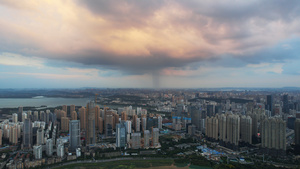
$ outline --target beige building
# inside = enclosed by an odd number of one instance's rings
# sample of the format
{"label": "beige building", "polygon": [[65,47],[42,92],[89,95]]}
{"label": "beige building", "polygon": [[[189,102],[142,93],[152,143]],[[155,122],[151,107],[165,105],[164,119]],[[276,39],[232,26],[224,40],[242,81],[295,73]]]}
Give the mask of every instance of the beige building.
{"label": "beige building", "polygon": [[61,120],[61,130],[64,131],[68,131],[69,129],[69,118],[66,117],[62,117]]}
{"label": "beige building", "polygon": [[82,131],[83,129],[86,130],[86,109],[83,107],[82,106],[79,110],[80,123],[80,127]]}
{"label": "beige building", "polygon": [[277,150],[281,150],[285,151],[286,149],[286,122],[285,122],[281,119],[273,117],[274,118],[269,118],[264,120],[262,123],[261,142],[262,148],[273,149]]}
{"label": "beige building", "polygon": [[71,114],[71,119],[73,120],[77,120],[77,112],[76,111],[72,111]]}

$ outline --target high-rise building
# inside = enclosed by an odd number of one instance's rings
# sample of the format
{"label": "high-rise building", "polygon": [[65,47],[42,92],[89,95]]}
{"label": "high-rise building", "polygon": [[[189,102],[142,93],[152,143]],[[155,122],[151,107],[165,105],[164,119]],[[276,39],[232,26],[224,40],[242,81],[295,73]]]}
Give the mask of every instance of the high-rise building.
{"label": "high-rise building", "polygon": [[75,105],[70,105],[70,112],[71,114],[74,110],[75,112]]}
{"label": "high-rise building", "polygon": [[122,122],[117,124],[116,127],[116,146],[119,147],[125,147],[126,145],[126,128],[125,123],[123,120]]}
{"label": "high-rise building", "polygon": [[158,128],[161,129],[162,129],[162,117],[160,116],[158,116]]}
{"label": "high-rise building", "polygon": [[127,119],[127,113],[126,112],[122,112],[121,115],[121,120],[126,121]]}
{"label": "high-rise building", "polygon": [[279,155],[285,154],[286,148],[286,121],[285,123],[282,119],[276,118],[271,118],[263,120],[262,124],[261,139],[261,144],[262,148],[264,148],[266,152],[271,154],[274,155],[281,156]]}
{"label": "high-rise building", "polygon": [[289,108],[288,95],[286,94],[284,95],[283,96],[283,113],[289,113]]}
{"label": "high-rise building", "polygon": [[188,134],[192,136],[195,135],[196,126],[192,124],[193,125],[189,125],[188,128]]}
{"label": "high-rise building", "polygon": [[152,133],[152,146],[156,147],[157,146],[159,145],[159,129],[157,128],[153,128]]}
{"label": "high-rise building", "polygon": [[95,126],[98,130],[98,117],[100,117],[100,108],[97,104],[95,107]]}
{"label": "high-rise building", "polygon": [[46,152],[47,156],[51,157],[53,153],[53,140],[51,139],[47,139],[46,144]]}
{"label": "high-rise building", "polygon": [[137,149],[141,148],[141,133],[131,133],[131,148],[133,149]]}
{"label": "high-rise building", "polygon": [[102,117],[98,117],[98,130],[100,134],[103,134],[103,118]]}
{"label": "high-rise building", "polygon": [[21,122],[22,120],[23,107],[19,107],[18,110],[18,114],[17,112],[18,118],[18,120],[16,120]]}
{"label": "high-rise building", "polygon": [[236,146],[238,146],[239,141],[240,137],[240,118],[239,116],[234,114],[231,114],[227,116],[226,120],[227,126],[226,124],[227,128],[226,126],[227,132],[226,131],[227,138],[227,142]]}
{"label": "high-rise building", "polygon": [[67,113],[68,111],[67,112],[68,108],[67,110],[67,105],[63,105],[62,108],[63,111]]}
{"label": "high-rise building", "polygon": [[23,126],[23,147],[25,148],[29,148],[31,147],[33,143],[32,142],[33,137],[32,130],[32,124],[30,119],[26,119]]}
{"label": "high-rise building", "polygon": [[13,123],[17,123],[18,121],[18,114],[17,113],[13,113],[12,116],[12,121]]}
{"label": "high-rise building", "polygon": [[62,158],[64,155],[64,144],[62,143],[58,143],[57,150],[57,156]]}
{"label": "high-rise building", "polygon": [[37,130],[37,135],[36,140],[37,138],[36,145],[43,145],[44,143],[44,130],[40,128]]}
{"label": "high-rise building", "polygon": [[11,126],[9,130],[9,142],[12,144],[16,145],[18,142],[18,132],[17,125],[13,125],[15,126]]}
{"label": "high-rise building", "polygon": [[214,105],[207,105],[207,116],[211,117],[214,116]]}
{"label": "high-rise building", "polygon": [[151,138],[150,131],[148,130],[144,130],[144,148],[148,148],[150,145],[150,136]]}
{"label": "high-rise building", "polygon": [[81,107],[79,110],[80,122],[81,126],[80,124],[81,130],[84,130],[82,129],[86,130],[87,123],[86,110],[84,107]]}
{"label": "high-rise building", "polygon": [[226,142],[226,134],[227,130],[226,129],[227,125],[226,127],[227,123],[226,122],[227,117],[223,114],[222,113],[219,117],[219,140],[222,140],[220,141]]}
{"label": "high-rise building", "polygon": [[38,111],[34,111],[34,119],[33,117],[34,120],[32,121],[38,121],[39,119],[39,112]]}
{"label": "high-rise building", "polygon": [[295,143],[299,148],[300,146],[300,120],[298,117],[295,121],[295,126],[294,124],[295,131],[294,129],[295,135]]}
{"label": "high-rise building", "polygon": [[267,99],[266,110],[269,110],[273,116],[273,96],[271,95],[267,95]]}
{"label": "high-rise building", "polygon": [[95,129],[95,103],[91,101],[91,102],[88,103],[87,108],[87,114],[88,112],[87,116],[88,122],[87,127],[86,138],[86,142],[87,146],[89,144],[95,144],[96,140]]}
{"label": "high-rise building", "polygon": [[27,120],[27,113],[22,113],[22,120],[23,124],[26,118]]}
{"label": "high-rise building", "polygon": [[136,118],[135,125],[135,132],[140,132],[140,125],[141,121],[140,123],[140,118]]}
{"label": "high-rise building", "polygon": [[71,114],[71,120],[77,120],[77,112],[76,111],[72,111]]}
{"label": "high-rise building", "polygon": [[33,152],[35,159],[42,159],[42,145],[35,145],[37,146],[33,146]]}
{"label": "high-rise building", "polygon": [[114,118],[113,115],[109,114],[106,115],[105,124],[105,135],[108,136],[112,136],[110,135],[111,129],[113,129]]}
{"label": "high-rise building", "polygon": [[2,141],[3,131],[4,130],[0,129],[0,147],[2,147]]}
{"label": "high-rise building", "polygon": [[71,120],[69,124],[69,128],[70,142],[70,150],[72,151],[76,151],[77,148],[80,147],[80,121],[78,120]]}
{"label": "high-rise building", "polygon": [[212,116],[212,128],[213,126],[212,130],[213,130],[212,134],[212,138],[214,138],[216,140],[220,139],[218,138],[219,128],[219,121],[218,116],[214,116],[213,118]]}
{"label": "high-rise building", "polygon": [[247,143],[252,144],[252,118],[250,116],[246,116],[244,115],[240,118],[241,122],[240,120],[240,125],[241,131],[240,129],[241,140]]}
{"label": "high-rise building", "polygon": [[68,131],[69,129],[69,118],[67,117],[62,117],[61,120],[61,130],[64,131]]}
{"label": "high-rise building", "polygon": [[147,128],[146,129],[147,125],[147,119],[148,118],[144,117],[142,119],[142,129],[144,132]]}
{"label": "high-rise building", "polygon": [[65,117],[67,117],[67,112],[63,110],[61,111],[60,112],[60,118]]}

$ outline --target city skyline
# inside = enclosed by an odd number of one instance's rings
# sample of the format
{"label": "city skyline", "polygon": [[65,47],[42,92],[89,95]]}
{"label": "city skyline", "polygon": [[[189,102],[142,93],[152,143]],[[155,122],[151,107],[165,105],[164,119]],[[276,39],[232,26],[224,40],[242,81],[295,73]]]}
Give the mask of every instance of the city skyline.
{"label": "city skyline", "polygon": [[212,1],[146,1],[89,1],[85,0],[65,1],[54,1],[46,0],[37,2],[32,0],[22,2],[14,0],[5,0],[0,2],[0,82],[0,88],[78,88],[82,87],[117,88],[207,88],[230,87],[266,87],[275,88],[291,86],[300,87],[300,70],[298,66],[300,62],[299,49],[300,37],[300,2],[295,0],[287,2],[277,0],[257,1]]}

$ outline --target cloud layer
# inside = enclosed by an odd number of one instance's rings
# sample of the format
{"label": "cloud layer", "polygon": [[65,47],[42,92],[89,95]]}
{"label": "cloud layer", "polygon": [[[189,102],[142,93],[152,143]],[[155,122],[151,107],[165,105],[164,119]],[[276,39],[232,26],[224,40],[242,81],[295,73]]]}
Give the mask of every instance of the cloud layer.
{"label": "cloud layer", "polygon": [[[189,77],[194,80],[204,75],[217,75],[219,71],[226,72],[228,76],[233,74],[234,69],[243,68],[249,72],[244,72],[241,76],[259,72],[249,65],[263,65],[262,70],[270,70],[270,73],[293,75],[299,74],[295,67],[288,65],[300,60],[298,47],[300,43],[300,1],[293,0],[288,3],[278,0],[256,1],[203,1],[191,0],[187,1],[175,0],[150,1],[144,0],[136,1],[132,0],[110,1],[99,0],[33,1],[2,0],[0,4],[0,47],[1,59],[0,64],[16,66],[7,57],[20,57],[29,58],[36,63],[55,69],[71,68],[85,70],[94,70],[99,71],[97,77],[115,77],[136,76],[152,77],[154,79],[161,79],[161,76],[171,78],[170,82],[165,82],[163,86],[166,87],[176,80],[176,77]],[[26,64],[33,67],[35,64]]]}

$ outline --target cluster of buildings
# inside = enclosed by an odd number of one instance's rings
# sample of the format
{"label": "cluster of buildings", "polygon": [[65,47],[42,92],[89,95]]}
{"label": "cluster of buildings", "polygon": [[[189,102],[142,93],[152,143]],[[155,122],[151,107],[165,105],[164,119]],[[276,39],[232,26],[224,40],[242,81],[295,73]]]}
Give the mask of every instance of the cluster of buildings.
{"label": "cluster of buildings", "polygon": [[[54,163],[59,162],[64,159],[75,159],[81,156],[81,152],[89,151],[89,147],[94,147],[99,143],[101,139],[110,138],[116,138],[115,147],[126,149],[130,148],[134,149],[147,148],[156,148],[160,146],[159,141],[159,132],[162,127],[162,116],[149,113],[145,110],[138,107],[135,111],[131,106],[114,110],[107,108],[101,109],[93,102],[89,102],[86,107],[75,107],[75,105],[68,106],[64,105],[61,109],[55,109],[53,113],[49,110],[43,111],[24,111],[20,106],[18,113],[14,113],[11,119],[4,120],[0,125],[0,146],[3,140],[5,145],[10,145],[21,146],[20,148],[28,153],[33,155],[34,163],[30,160],[22,158],[23,166],[37,166],[45,163],[41,161],[46,158]],[[19,164],[21,160],[14,160],[8,163],[8,166],[13,167],[17,166],[17,161]]]}

